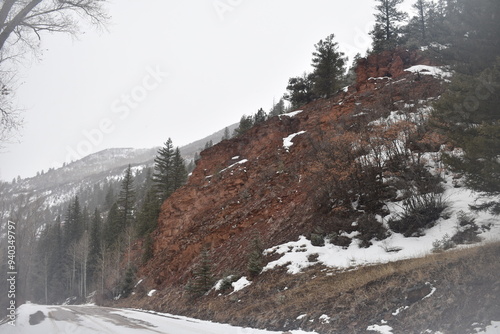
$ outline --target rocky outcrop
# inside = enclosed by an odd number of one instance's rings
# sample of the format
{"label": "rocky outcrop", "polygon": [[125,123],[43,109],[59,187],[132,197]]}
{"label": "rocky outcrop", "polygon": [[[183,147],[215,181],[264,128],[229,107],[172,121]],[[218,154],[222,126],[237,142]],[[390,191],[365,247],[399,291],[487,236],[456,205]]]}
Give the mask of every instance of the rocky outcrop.
{"label": "rocky outcrop", "polygon": [[421,79],[403,69],[416,64],[430,64],[418,52],[394,51],[372,56],[359,61],[356,84],[331,99],[321,99],[304,106],[301,113],[274,117],[250,130],[242,136],[224,141],[202,152],[196,167],[187,184],[174,193],[162,206],[158,227],[154,234],[154,256],[139,272],[148,287],[158,289],[185,284],[202,248],[206,247],[211,250],[216,274],[237,272],[245,274],[249,244],[258,237],[266,248],[313,232],[324,219],[331,219],[331,212],[321,207],[322,195],[330,173],[337,166],[324,167],[331,164],[330,147],[334,148],[341,144],[335,142],[337,134],[349,133],[355,138],[365,124],[394,109],[400,100],[420,99],[437,96],[441,90],[439,81],[430,76]]}
{"label": "rocky outcrop", "polygon": [[435,65],[427,58],[417,51],[399,50],[395,51],[385,51],[379,54],[371,55],[370,57],[361,59],[360,60],[356,69],[357,81],[356,87],[357,91],[368,90],[375,88],[374,83],[381,80],[387,80],[399,77],[404,74],[404,69],[416,65]]}

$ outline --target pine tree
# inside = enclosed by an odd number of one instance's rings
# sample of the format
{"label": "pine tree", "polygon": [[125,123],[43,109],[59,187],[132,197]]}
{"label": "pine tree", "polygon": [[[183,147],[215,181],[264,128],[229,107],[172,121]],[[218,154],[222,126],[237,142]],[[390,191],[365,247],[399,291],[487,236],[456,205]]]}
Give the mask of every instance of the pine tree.
{"label": "pine tree", "polygon": [[78,241],[82,235],[84,230],[82,214],[78,196],[77,195],[68,207],[66,217],[65,219],[64,238],[65,247],[68,247],[72,243]]}
{"label": "pine tree", "polygon": [[304,73],[301,77],[294,77],[290,78],[287,87],[287,92],[283,97],[290,102],[293,108],[297,108],[310,102],[314,100],[317,97],[313,91],[313,75]]}
{"label": "pine tree", "polygon": [[146,236],[153,231],[156,226],[160,210],[160,203],[155,190],[151,188],[147,193],[145,199],[141,208],[138,215],[136,228],[136,232],[138,237],[142,237]]}
{"label": "pine tree", "polygon": [[375,7],[377,11],[375,17],[376,21],[374,29],[370,33],[373,38],[373,52],[377,53],[386,50],[395,48],[399,43],[401,28],[402,23],[407,17],[406,13],[397,9],[397,6],[401,4],[405,0],[376,0],[379,4]]}
{"label": "pine tree", "polygon": [[145,238],[143,246],[142,263],[144,264],[150,260],[153,256],[153,238],[150,233]]}
{"label": "pine tree", "polygon": [[312,74],[313,90],[316,96],[325,97],[330,97],[340,89],[345,69],[345,61],[344,54],[338,50],[338,44],[334,41],[335,35],[331,34],[324,40],[320,40],[315,46],[316,50],[313,54],[312,65],[314,69]]}
{"label": "pine tree", "polygon": [[[448,55],[461,66],[454,68],[459,72],[470,75],[475,75],[493,65],[496,61],[500,54],[500,39],[497,37],[500,30],[500,1],[496,0],[478,0],[474,1],[464,0],[457,0],[453,12],[448,14],[449,18],[449,23],[452,27],[451,45]],[[452,6],[449,1],[448,7]],[[452,11],[448,8],[448,12]]]}
{"label": "pine tree", "polygon": [[91,220],[90,232],[89,241],[89,253],[88,258],[87,273],[88,277],[91,282],[95,279],[98,269],[99,264],[99,260],[101,256],[102,247],[102,220],[99,212],[96,208]]}
{"label": "pine tree", "polygon": [[250,116],[243,115],[240,120],[239,126],[234,131],[234,136],[240,136],[246,132],[253,127],[253,118],[254,117]]}
{"label": "pine tree", "polygon": [[105,196],[105,202],[103,207],[104,211],[105,211],[109,210],[115,201],[115,197],[114,193],[113,186],[110,184],[107,192]]}
{"label": "pine tree", "polygon": [[173,182],[172,177],[173,160],[175,152],[173,147],[172,140],[169,138],[165,143],[163,147],[158,150],[158,153],[155,159],[155,163],[153,177],[154,186],[157,194],[161,202],[162,202],[172,194],[174,190]]}
{"label": "pine tree", "polygon": [[417,11],[417,15],[416,20],[418,23],[418,29],[420,36],[422,44],[424,44],[427,40],[427,29],[428,11],[430,7],[430,4],[425,0],[417,0],[417,1],[413,6]]}
{"label": "pine tree", "polygon": [[181,187],[186,183],[188,175],[187,172],[185,162],[181,155],[180,151],[181,150],[177,147],[174,154],[172,164],[172,177],[173,175],[172,181],[173,191],[174,191]]}
{"label": "pine tree", "polygon": [[[423,44],[427,46],[428,42],[436,42],[445,45],[450,42],[449,37],[452,35],[450,30],[454,28],[446,24],[447,17],[445,0],[438,0],[437,2],[433,1],[426,2],[427,8],[427,15],[425,23],[425,37],[426,39]],[[438,46],[438,52],[440,52],[441,47]]]}
{"label": "pine tree", "polygon": [[115,245],[119,241],[119,237],[123,230],[122,222],[118,207],[118,206],[115,202],[111,207],[109,211],[104,225],[103,234],[103,246],[108,249]]}
{"label": "pine tree", "polygon": [[205,150],[213,146],[213,142],[214,141],[210,140],[206,142],[204,148]]}
{"label": "pine tree", "polygon": [[221,141],[230,139],[231,138],[230,134],[229,129],[228,127],[225,127],[224,132],[224,134],[222,138],[221,137]]}
{"label": "pine tree", "polygon": [[471,188],[477,191],[484,192],[496,195],[500,194],[500,162],[498,158],[500,154],[500,115],[498,107],[500,103],[500,57],[493,66],[476,75],[456,74],[448,90],[436,104],[433,119],[434,125],[444,132],[464,152],[459,155],[448,154],[444,160],[457,172],[463,173],[466,179],[466,184]]}
{"label": "pine tree", "polygon": [[263,122],[266,121],[267,117],[266,113],[265,112],[261,107],[254,116],[253,119],[253,124],[255,125]]}
{"label": "pine tree", "polygon": [[129,267],[125,273],[125,277],[122,284],[121,294],[123,298],[127,298],[132,293],[134,286],[134,280],[135,274],[133,268]]}
{"label": "pine tree", "polygon": [[275,104],[274,104],[269,113],[269,117],[280,115],[286,112],[284,98],[280,98],[280,100]]}
{"label": "pine tree", "polygon": [[214,281],[212,270],[212,264],[210,256],[210,252],[208,248],[204,247],[201,252],[200,257],[199,263],[195,267],[192,272],[193,277],[192,278],[186,287],[186,289],[193,297],[197,297],[201,296],[207,292],[213,287]]}
{"label": "pine tree", "polygon": [[131,165],[128,165],[128,168],[126,169],[124,177],[121,183],[121,188],[117,202],[120,215],[121,223],[121,227],[124,229],[130,225],[134,218],[135,191],[134,186],[134,180],[131,169]]}
{"label": "pine tree", "polygon": [[164,147],[159,150],[155,160],[154,174],[152,179],[155,190],[161,203],[165,200],[177,189],[185,184],[187,180],[187,172],[185,162],[178,147],[174,150],[171,139],[169,138]]}
{"label": "pine tree", "polygon": [[250,246],[248,258],[247,269],[251,278],[258,276],[261,272],[263,268],[263,256],[262,254],[264,250],[261,244],[260,238],[256,237],[252,240],[251,248]]}

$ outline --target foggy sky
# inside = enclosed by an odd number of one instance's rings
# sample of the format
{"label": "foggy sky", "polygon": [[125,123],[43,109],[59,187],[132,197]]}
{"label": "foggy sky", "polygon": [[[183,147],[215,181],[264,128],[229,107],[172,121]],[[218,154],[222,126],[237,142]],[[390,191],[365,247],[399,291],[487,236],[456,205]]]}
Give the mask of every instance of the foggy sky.
{"label": "foggy sky", "polygon": [[250,115],[262,108],[267,112],[284,93],[289,78],[311,70],[310,64],[315,43],[333,33],[343,52],[350,56],[349,65],[356,52],[364,55],[371,42],[368,33],[373,26],[374,0],[337,1],[327,0],[192,0],[188,1],[172,0],[114,0],[107,8],[112,18],[106,30],[100,31],[84,26],[77,40],[65,35],[42,35],[41,56],[24,59],[20,65],[16,104],[23,109],[25,125],[20,132],[19,143],[9,144],[0,155],[0,178],[9,181],[16,176],[29,177],[41,171],[107,148],[116,147],[148,148],[162,145],[170,136],[175,146],[181,146],[197,140],[238,121],[243,114]]}

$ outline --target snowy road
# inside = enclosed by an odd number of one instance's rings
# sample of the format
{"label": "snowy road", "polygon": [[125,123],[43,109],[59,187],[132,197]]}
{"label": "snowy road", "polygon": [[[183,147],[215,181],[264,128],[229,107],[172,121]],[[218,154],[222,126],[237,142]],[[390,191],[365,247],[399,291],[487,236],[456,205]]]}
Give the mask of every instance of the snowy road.
{"label": "snowy road", "polygon": [[[36,334],[43,333],[58,334],[62,333],[81,334],[97,333],[118,334],[156,333],[171,334],[279,334],[282,332],[276,332],[237,327],[164,314],[155,314],[132,310],[124,309],[107,308],[89,305],[79,306],[50,306],[31,304],[20,305],[17,311],[15,326],[7,323],[0,324],[0,334]],[[38,312],[42,320],[34,325],[33,316],[30,325],[30,316]],[[302,331],[291,331],[295,334],[306,333]]]}

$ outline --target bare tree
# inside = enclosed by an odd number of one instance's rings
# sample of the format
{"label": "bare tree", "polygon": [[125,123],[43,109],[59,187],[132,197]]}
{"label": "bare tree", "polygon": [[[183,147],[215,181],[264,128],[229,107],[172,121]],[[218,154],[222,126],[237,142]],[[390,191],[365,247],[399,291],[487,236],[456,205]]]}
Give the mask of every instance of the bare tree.
{"label": "bare tree", "polygon": [[108,17],[103,8],[104,0],[3,0],[0,5],[0,147],[5,144],[22,124],[20,113],[12,105],[10,96],[13,92],[12,81],[12,62],[18,59],[26,48],[33,51],[37,51],[42,32],[60,32],[74,35],[78,32],[79,22],[82,18],[89,20],[93,25],[101,26],[107,21]]}
{"label": "bare tree", "polygon": [[31,48],[36,47],[38,44],[33,42],[33,38],[41,40],[41,32],[47,31],[50,32],[60,32],[74,34],[78,31],[78,20],[81,18],[88,18],[93,24],[102,25],[108,18],[103,9],[104,0],[5,0],[0,9],[0,50],[2,54],[1,62],[6,59],[5,56],[12,57],[8,51],[13,46],[20,43],[25,43]]}

